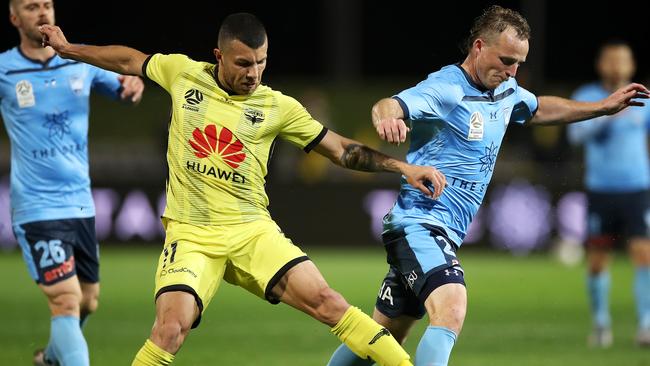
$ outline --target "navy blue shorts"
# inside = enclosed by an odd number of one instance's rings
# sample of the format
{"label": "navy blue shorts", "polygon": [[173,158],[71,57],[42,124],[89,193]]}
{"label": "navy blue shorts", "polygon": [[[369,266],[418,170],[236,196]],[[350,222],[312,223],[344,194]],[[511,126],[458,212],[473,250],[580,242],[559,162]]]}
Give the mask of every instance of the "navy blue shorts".
{"label": "navy blue shorts", "polygon": [[588,239],[587,244],[591,246],[610,246],[616,241],[624,238],[635,237],[650,238],[650,190],[630,193],[599,193],[591,192],[587,193],[588,205]]}
{"label": "navy blue shorts", "polygon": [[45,285],[52,285],[77,274],[80,282],[93,283],[99,282],[99,250],[95,232],[95,219],[93,218],[69,219],[41,221],[13,225],[13,230],[22,250],[23,256],[31,276],[37,283]]}
{"label": "navy blue shorts", "polygon": [[409,225],[402,229],[386,232],[382,236],[386,251],[389,270],[381,286],[376,303],[376,308],[382,313],[390,318],[406,315],[420,319],[426,312],[424,303],[430,294],[437,288],[448,283],[457,283],[465,285],[463,270],[455,254],[457,248],[442,229],[428,224]]}

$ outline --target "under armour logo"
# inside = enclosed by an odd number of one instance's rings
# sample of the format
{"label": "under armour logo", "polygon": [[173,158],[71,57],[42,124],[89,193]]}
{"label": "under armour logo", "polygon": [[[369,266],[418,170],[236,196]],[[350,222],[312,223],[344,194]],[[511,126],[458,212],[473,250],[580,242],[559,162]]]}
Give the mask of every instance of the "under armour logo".
{"label": "under armour logo", "polygon": [[495,112],[490,112],[490,120],[496,120],[497,118],[497,111],[493,111]]}
{"label": "under armour logo", "polygon": [[450,276],[452,273],[456,276],[458,276],[459,275],[458,270],[454,269],[454,270],[445,269],[445,274],[446,276]]}
{"label": "under armour logo", "polygon": [[414,270],[413,271],[409,273],[406,279],[408,284],[411,289],[413,288],[414,284],[418,277]]}
{"label": "under armour logo", "polygon": [[385,328],[382,328],[372,339],[368,344],[371,345],[377,342],[381,337],[385,336],[389,336],[391,335],[389,331]]}

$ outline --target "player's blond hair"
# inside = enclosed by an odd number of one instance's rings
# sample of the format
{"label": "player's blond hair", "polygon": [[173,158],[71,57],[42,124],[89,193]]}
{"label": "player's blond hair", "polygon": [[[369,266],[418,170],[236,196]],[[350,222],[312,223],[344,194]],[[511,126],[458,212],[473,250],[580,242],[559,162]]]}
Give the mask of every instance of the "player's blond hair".
{"label": "player's blond hair", "polygon": [[468,37],[465,42],[463,51],[469,53],[475,40],[479,38],[490,40],[504,31],[509,27],[513,28],[516,32],[519,39],[524,40],[530,39],[531,35],[531,29],[526,19],[518,12],[514,10],[502,7],[498,5],[492,5],[483,12],[483,14],[476,18],[473,24]]}

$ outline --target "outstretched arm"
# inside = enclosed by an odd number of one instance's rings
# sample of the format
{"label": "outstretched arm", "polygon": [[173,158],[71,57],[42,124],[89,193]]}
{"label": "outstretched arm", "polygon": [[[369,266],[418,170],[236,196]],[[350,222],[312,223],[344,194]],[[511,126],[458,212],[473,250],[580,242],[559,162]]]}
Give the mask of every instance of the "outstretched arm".
{"label": "outstretched arm", "polygon": [[[408,183],[430,197],[435,198],[439,197],[445,187],[446,181],[445,176],[436,169],[432,167],[419,166],[411,165],[386,155],[370,148],[356,141],[341,136],[329,130],[319,144],[313,150],[328,158],[337,165],[350,169],[355,170],[371,172],[397,172],[403,174],[406,178]],[[428,184],[433,185],[433,191],[429,190],[426,186]]]}
{"label": "outstretched arm", "polygon": [[43,46],[51,46],[61,57],[75,60],[91,64],[104,69],[109,70],[125,75],[131,75],[144,76],[142,73],[142,67],[147,57],[147,55],[135,49],[123,46],[99,46],[71,44],[67,41],[63,33],[59,27],[51,25],[41,25],[39,30],[43,36]]}
{"label": "outstretched arm", "polygon": [[642,106],[645,104],[638,99],[647,99],[650,92],[644,85],[634,83],[620,88],[606,98],[596,102],[581,102],[554,96],[540,96],[538,99],[539,103],[537,112],[530,122],[536,125],[550,125],[565,124],[590,119],[604,115],[609,115],[614,114],[630,106]]}

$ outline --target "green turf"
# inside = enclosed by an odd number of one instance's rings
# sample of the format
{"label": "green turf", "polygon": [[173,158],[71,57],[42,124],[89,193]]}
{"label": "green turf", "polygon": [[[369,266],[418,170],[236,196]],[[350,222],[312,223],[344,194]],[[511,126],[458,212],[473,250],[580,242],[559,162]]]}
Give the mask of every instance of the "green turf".
{"label": "green turf", "polygon": [[[650,350],[634,347],[635,317],[631,288],[632,270],[624,258],[617,259],[613,266],[612,308],[616,344],[609,350],[588,350],[585,341],[590,322],[586,310],[583,268],[566,268],[542,256],[516,258],[506,255],[461,250],[461,259],[466,270],[469,289],[469,308],[464,330],[452,355],[451,365],[529,365],[585,365],[594,366],[603,365],[650,366]],[[284,305],[272,306],[230,285],[223,285],[206,313],[201,327],[192,332],[177,358],[176,365],[324,365],[338,342],[325,327]],[[151,249],[124,248],[116,249],[105,246],[102,255],[102,293],[100,311],[92,317],[86,329],[93,365],[127,365],[148,334],[153,321],[152,278],[157,252]],[[49,325],[45,300],[29,278],[19,253],[0,253],[0,277],[2,281],[0,340],[0,365],[30,365],[32,351],[46,342]],[[364,250],[313,250],[310,254],[332,285],[366,312],[371,311],[380,280],[385,270],[381,248]],[[406,345],[408,352],[414,353],[424,323],[420,325]]]}

